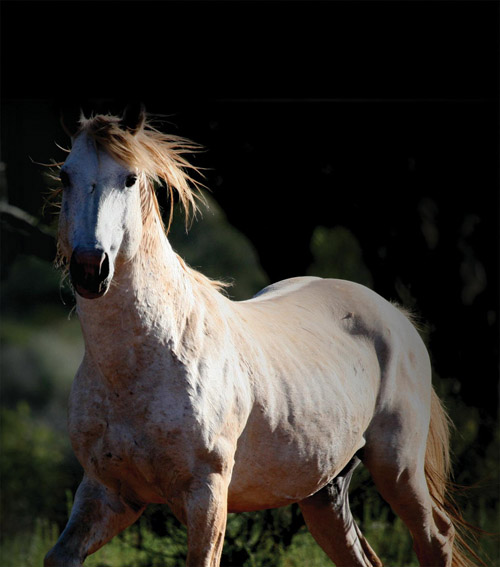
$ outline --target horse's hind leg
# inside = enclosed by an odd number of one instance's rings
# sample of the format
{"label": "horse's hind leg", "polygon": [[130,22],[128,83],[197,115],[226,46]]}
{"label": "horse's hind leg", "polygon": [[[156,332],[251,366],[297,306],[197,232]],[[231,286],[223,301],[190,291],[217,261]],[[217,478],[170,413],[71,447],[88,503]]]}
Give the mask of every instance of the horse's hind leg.
{"label": "horse's hind leg", "polygon": [[354,470],[360,461],[354,456],[347,466],[331,483],[315,494],[299,503],[305,521],[312,535],[331,560],[339,567],[379,567],[383,565],[360,531],[353,518],[349,507],[348,494],[348,488]]}
{"label": "horse's hind leg", "polygon": [[412,418],[410,410],[403,415],[392,419],[387,417],[373,424],[363,452],[362,460],[369,470],[378,490],[394,511],[404,522],[412,534],[415,552],[421,565],[427,567],[450,567],[452,563],[454,528],[444,511],[435,505],[430,495],[425,473],[425,438]]}

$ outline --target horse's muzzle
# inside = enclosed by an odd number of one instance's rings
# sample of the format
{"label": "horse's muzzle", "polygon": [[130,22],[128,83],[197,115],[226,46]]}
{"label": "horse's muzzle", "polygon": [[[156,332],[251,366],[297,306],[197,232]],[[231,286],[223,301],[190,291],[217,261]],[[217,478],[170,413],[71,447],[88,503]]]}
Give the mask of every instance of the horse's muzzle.
{"label": "horse's muzzle", "polygon": [[103,250],[83,248],[78,247],[74,249],[70,262],[70,274],[72,283],[77,293],[81,296],[87,299],[93,299],[98,298],[105,294],[109,286],[109,261],[108,256]]}

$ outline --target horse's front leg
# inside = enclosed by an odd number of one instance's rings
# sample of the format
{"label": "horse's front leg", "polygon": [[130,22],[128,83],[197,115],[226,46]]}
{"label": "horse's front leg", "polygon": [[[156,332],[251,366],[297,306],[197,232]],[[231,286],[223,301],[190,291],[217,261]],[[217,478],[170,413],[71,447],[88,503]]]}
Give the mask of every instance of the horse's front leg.
{"label": "horse's front leg", "polygon": [[227,517],[227,503],[229,479],[226,475],[218,473],[211,473],[194,481],[185,500],[185,518],[188,534],[188,551],[186,567],[219,567],[224,539]]}
{"label": "horse's front leg", "polygon": [[120,495],[114,493],[104,486],[85,476],[76,493],[73,508],[67,525],[56,544],[45,557],[44,567],[80,567],[87,556],[95,552],[117,534],[137,520],[143,511],[145,506],[125,501]]}

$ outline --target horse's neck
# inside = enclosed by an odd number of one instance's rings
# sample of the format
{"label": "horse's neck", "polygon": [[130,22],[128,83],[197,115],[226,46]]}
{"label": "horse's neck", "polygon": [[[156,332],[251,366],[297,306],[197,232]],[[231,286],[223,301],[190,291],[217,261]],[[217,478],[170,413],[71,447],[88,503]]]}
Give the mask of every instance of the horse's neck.
{"label": "horse's neck", "polygon": [[150,233],[133,260],[117,265],[114,277],[108,293],[95,301],[78,298],[78,312],[85,341],[86,355],[91,357],[105,376],[136,374],[162,357],[170,356],[170,350],[178,350],[186,324],[194,307],[193,283],[183,268],[163,233],[159,223],[154,228],[156,233],[152,239]]}

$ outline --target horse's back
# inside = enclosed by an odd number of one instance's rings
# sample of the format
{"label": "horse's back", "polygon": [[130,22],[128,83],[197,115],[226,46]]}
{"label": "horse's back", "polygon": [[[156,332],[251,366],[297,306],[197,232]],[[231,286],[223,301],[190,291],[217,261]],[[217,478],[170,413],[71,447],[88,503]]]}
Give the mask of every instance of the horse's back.
{"label": "horse's back", "polygon": [[[361,352],[374,354],[372,371],[377,377],[377,406],[374,411],[384,411],[393,404],[401,404],[401,399],[414,398],[430,406],[431,372],[429,356],[425,345],[408,313],[365,286],[345,280],[307,277],[286,280],[264,290],[256,298],[263,302],[268,298],[275,306],[273,310],[275,316],[280,312],[285,320],[300,312],[299,325],[290,325],[291,333],[304,331],[316,342],[323,342],[322,336],[326,335],[329,340],[327,347],[332,357],[350,356],[353,365]],[[351,350],[344,353],[339,352],[339,345],[348,345]]]}
{"label": "horse's back", "polygon": [[[317,277],[298,277],[284,280],[271,285],[258,292],[253,298],[239,304],[249,313],[254,312],[257,319],[263,320],[269,315],[276,317],[293,330],[300,333],[300,328],[293,328],[289,323],[296,322],[299,312],[302,323],[317,323],[320,328],[323,324],[334,329],[337,333],[367,338],[376,343],[393,343],[393,346],[422,342],[408,315],[404,311],[385,299],[369,288],[351,281],[336,279],[325,279]],[[311,318],[307,322],[308,312]]]}
{"label": "horse's back", "polygon": [[[265,353],[267,359],[278,363],[285,355],[293,359],[294,364],[306,375],[309,368],[312,372],[320,366],[326,370],[332,369],[336,379],[341,379],[340,374],[356,370],[361,357],[369,367],[366,379],[377,391],[378,402],[383,403],[386,388],[395,389],[398,375],[415,382],[411,387],[417,387],[420,382],[425,382],[425,391],[429,390],[430,380],[430,365],[427,350],[411,319],[404,311],[363,285],[344,280],[304,277],[285,280],[267,287],[250,300],[239,304],[239,310],[249,334]],[[360,382],[359,377],[351,382]]]}
{"label": "horse's back", "polygon": [[322,278],[311,276],[305,276],[301,277],[297,277],[285,279],[269,285],[264,288],[255,294],[254,296],[250,301],[263,298],[268,299],[274,296],[299,290],[310,283],[322,280]]}
{"label": "horse's back", "polygon": [[[403,309],[388,301],[372,290],[360,284],[346,280],[321,278],[308,276],[287,279],[271,285],[258,292],[252,299],[240,304],[259,312],[265,317],[265,311],[285,321],[296,318],[297,311],[301,313],[303,323],[308,323],[304,315],[309,312],[311,321],[334,328],[340,335],[344,333],[353,337],[362,337],[372,342],[375,348],[387,349],[402,348],[416,348],[422,355],[426,350],[409,314]],[[382,364],[383,353],[380,354]]]}

